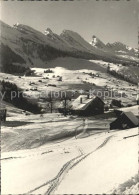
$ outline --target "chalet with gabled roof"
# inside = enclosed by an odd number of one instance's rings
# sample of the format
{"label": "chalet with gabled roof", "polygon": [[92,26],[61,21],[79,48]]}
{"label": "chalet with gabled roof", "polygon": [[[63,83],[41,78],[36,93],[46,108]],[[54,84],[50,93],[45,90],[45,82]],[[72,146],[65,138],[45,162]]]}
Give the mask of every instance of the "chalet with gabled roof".
{"label": "chalet with gabled roof", "polygon": [[103,101],[99,97],[95,96],[84,95],[80,95],[77,99],[74,100],[71,104],[70,110],[71,114],[74,114],[82,116],[88,116],[100,114],[104,113],[104,105],[105,105]]}
{"label": "chalet with gabled roof", "polygon": [[139,119],[131,112],[120,112],[120,110],[117,116],[117,119],[114,121],[110,123],[110,127],[111,131],[113,129],[127,129],[131,128],[138,127],[139,121]]}

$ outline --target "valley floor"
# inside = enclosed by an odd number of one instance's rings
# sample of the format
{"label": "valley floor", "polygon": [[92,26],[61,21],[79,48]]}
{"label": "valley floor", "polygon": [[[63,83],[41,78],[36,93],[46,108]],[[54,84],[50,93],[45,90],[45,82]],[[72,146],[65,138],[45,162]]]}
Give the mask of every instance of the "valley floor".
{"label": "valley floor", "polygon": [[[47,92],[54,92],[55,94],[59,92],[71,92],[74,96],[77,92],[81,94],[88,91],[90,94],[94,95],[94,91],[96,91],[96,95],[102,98],[103,97],[106,103],[110,103],[113,97],[115,99],[121,100],[123,105],[126,106],[129,104],[136,105],[137,89],[137,85],[132,84],[114,77],[106,72],[109,65],[112,71],[113,70],[122,72],[124,69],[124,76],[132,73],[131,77],[136,78],[135,74],[139,75],[138,70],[134,69],[133,74],[129,67],[128,68],[118,64],[109,63],[102,61],[78,59],[69,57],[63,58],[58,58],[47,63],[47,67],[51,67],[51,72],[44,72],[49,69],[43,68],[32,68],[33,71],[35,71],[35,75],[31,76],[20,76],[3,73],[0,73],[0,81],[4,80],[5,82],[9,82],[17,85],[18,89],[22,90],[25,98],[32,102],[37,102],[38,105],[43,107],[46,106],[43,100],[47,97]],[[12,97],[14,101],[15,95],[13,92]],[[62,79],[62,81],[59,81],[60,76]]]}

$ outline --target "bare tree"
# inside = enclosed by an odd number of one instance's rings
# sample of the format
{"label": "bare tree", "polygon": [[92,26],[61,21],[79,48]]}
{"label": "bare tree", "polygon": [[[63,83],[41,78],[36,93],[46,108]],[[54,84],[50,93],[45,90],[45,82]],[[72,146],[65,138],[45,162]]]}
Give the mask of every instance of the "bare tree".
{"label": "bare tree", "polygon": [[70,109],[70,103],[71,99],[65,95],[63,95],[63,97],[61,99],[63,103],[64,112],[64,116],[65,116],[69,113]]}

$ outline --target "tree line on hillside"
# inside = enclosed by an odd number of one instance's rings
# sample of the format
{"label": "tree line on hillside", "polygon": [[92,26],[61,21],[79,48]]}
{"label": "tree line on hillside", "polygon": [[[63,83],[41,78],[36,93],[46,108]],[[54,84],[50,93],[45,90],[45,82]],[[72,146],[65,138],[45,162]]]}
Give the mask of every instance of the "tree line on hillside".
{"label": "tree line on hillside", "polygon": [[1,49],[0,47],[1,53],[1,66],[2,64],[1,71],[4,72],[14,74],[19,74],[19,73],[23,74],[27,71],[29,71],[29,67],[27,66],[31,66],[33,67],[36,65],[32,62],[31,58],[39,58],[43,61],[47,63],[49,61],[55,59],[59,57],[72,57],[85,59],[90,60],[103,60],[110,63],[121,63],[124,65],[128,65],[132,63],[135,64],[135,62],[126,61],[122,61],[119,57],[112,55],[114,56],[104,55],[94,54],[88,51],[83,51],[75,50],[71,51],[61,50],[57,48],[52,47],[52,46],[34,42],[34,41],[23,38],[22,37],[19,43],[18,43],[22,49],[24,54],[26,54],[28,58],[28,62],[25,61],[21,56],[16,53],[9,47],[3,44],[1,44]]}
{"label": "tree line on hillside", "polygon": [[61,50],[57,48],[55,48],[49,45],[45,45],[31,41],[25,40],[27,39],[22,38],[22,46],[23,50],[26,54],[31,56],[34,57],[33,55],[34,51],[38,56],[36,57],[38,57],[45,62],[55,59],[59,57],[72,57],[85,59],[90,60],[103,60],[107,62],[114,63],[122,63],[125,65],[129,64],[129,62],[127,61],[122,62],[120,58],[119,60],[119,57],[115,56],[101,55],[101,56],[98,54],[94,54],[90,52],[76,50],[72,51]]}
{"label": "tree line on hillside", "polygon": [[98,59],[97,55],[95,55],[91,53],[88,52],[75,50],[76,51],[62,50],[55,48],[49,45],[45,45],[40,43],[38,43],[24,39],[23,37],[22,40],[22,47],[24,52],[28,55],[32,57],[34,57],[34,52],[36,56],[36,57],[40,58],[42,61],[47,62],[47,61],[55,59],[59,57],[71,57],[87,59]]}
{"label": "tree line on hillside", "polygon": [[[33,113],[35,114],[39,114],[45,112],[51,113],[57,111],[58,111],[58,106],[59,102],[63,101],[63,108],[65,116],[69,107],[69,104],[70,98],[68,95],[67,97],[63,95],[62,97],[56,98],[55,95],[50,93],[47,98],[44,98],[44,102],[46,103],[47,107],[46,109],[43,109],[37,102],[36,100],[34,103],[32,99],[29,100],[24,97],[23,92],[21,89],[19,89],[15,83],[12,83],[8,81],[2,80],[1,82],[0,80],[1,91],[1,95],[3,95],[3,100],[10,103],[19,108]],[[12,98],[12,94],[13,92],[13,96]]]}
{"label": "tree line on hillside", "polygon": [[[37,104],[33,103],[32,102],[27,100],[23,95],[23,91],[17,87],[17,85],[13,83],[8,82],[10,81],[5,81],[3,80],[1,81],[0,82],[0,83],[1,88],[2,86],[1,93],[4,94],[4,98],[3,100],[8,102],[21,109],[31,112],[35,114],[40,113],[40,108]],[[13,98],[12,96],[13,93]]]}
{"label": "tree line on hillside", "polygon": [[[29,68],[27,67],[25,67],[25,63],[26,63],[24,59],[20,56],[18,55],[14,52],[7,46],[3,44],[1,44],[1,66],[2,64],[1,69],[1,71],[7,73],[13,73],[11,74],[21,73],[23,74],[29,71]],[[14,64],[15,62],[20,64],[22,65],[16,65]]]}
{"label": "tree line on hillside", "polygon": [[117,78],[128,82],[135,85],[138,85],[138,82],[134,80],[128,76],[114,70],[110,70],[110,68],[108,65],[107,69],[107,73],[108,73]]}

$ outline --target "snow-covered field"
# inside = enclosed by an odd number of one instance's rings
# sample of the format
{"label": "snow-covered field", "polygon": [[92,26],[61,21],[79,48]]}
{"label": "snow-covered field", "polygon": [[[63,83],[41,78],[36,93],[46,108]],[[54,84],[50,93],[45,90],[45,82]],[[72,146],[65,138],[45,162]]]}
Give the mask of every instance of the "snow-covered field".
{"label": "snow-covered field", "polygon": [[[118,80],[111,75],[110,76],[107,72],[108,63],[101,61],[77,59],[69,57],[63,58],[58,58],[47,63],[47,67],[52,67],[50,68],[54,73],[43,73],[48,68],[32,68],[35,72],[35,76],[24,76],[20,77],[4,73],[0,73],[0,80],[3,80],[15,83],[16,85],[24,91],[24,96],[29,99],[34,99],[34,98],[38,100],[38,97],[45,97],[45,94],[49,91],[57,92],[60,91],[72,91],[72,90],[76,91],[85,90],[83,91],[90,90],[98,89],[105,91],[105,100],[108,101],[112,99],[111,94],[112,90],[115,94],[115,99],[121,99],[124,104],[130,104],[135,103],[136,99],[137,91],[137,86],[129,84],[128,82],[122,80]],[[109,62],[111,69],[118,70],[123,70],[123,66],[114,64]],[[59,77],[62,77],[62,81],[59,81]],[[118,97],[117,93],[121,93],[120,97]],[[101,96],[101,92],[96,95]],[[109,93],[106,92],[109,91]]]}
{"label": "snow-covered field", "polygon": [[[104,194],[102,193],[111,194],[117,188],[126,181],[137,175],[138,171],[138,137],[132,138],[134,137],[123,140],[123,137],[133,135],[138,133],[137,129],[131,129],[131,130],[115,133],[110,133],[108,137],[108,135],[104,135],[101,137],[105,138],[105,142],[101,141],[102,138],[98,139],[99,144],[102,143],[98,149],[94,151],[81,162],[70,171],[65,178],[61,183],[56,190],[55,194],[72,193],[83,193]],[[126,189],[131,186],[126,185]],[[92,145],[96,145],[92,141]],[[122,189],[120,193],[123,193]]]}
{"label": "snow-covered field", "polygon": [[[82,133],[83,125],[83,121],[82,117],[72,116],[67,116],[65,117],[59,113],[55,113],[43,114],[43,116],[39,114],[33,114],[25,115],[25,114],[22,110],[15,108],[9,104],[7,104],[7,119],[6,123],[3,123],[3,125],[1,129],[1,138],[2,136],[1,148],[3,152],[8,151],[36,148],[45,144],[47,144],[51,142],[60,142],[64,140],[69,139],[77,134],[78,135],[81,131]],[[109,123],[114,120],[111,116],[111,118],[102,115],[101,117],[88,117],[88,131],[92,134],[100,133],[100,132],[104,131],[108,131],[109,127]],[[100,119],[102,119],[101,123]]]}
{"label": "snow-covered field", "polygon": [[[101,194],[105,193],[109,194],[113,193],[118,194],[138,194],[138,188],[138,128],[123,130],[109,131],[109,124],[114,118],[102,118],[88,117],[88,133],[82,134],[82,118],[70,117],[64,117],[61,115],[56,113],[50,114],[44,114],[43,117],[31,114],[27,116],[19,109],[8,104],[7,105],[8,113],[7,122],[2,125],[1,132],[2,141],[1,146],[2,151],[1,156],[1,184],[2,194],[21,194],[25,193],[32,194],[63,194],[92,193]],[[136,115],[137,106],[123,109],[128,112],[130,108]]]}
{"label": "snow-covered field", "polygon": [[17,194],[21,193],[38,194],[47,194],[92,193],[98,193],[100,194],[105,193],[109,194],[113,192],[118,192],[118,194],[123,194],[127,192],[131,194],[138,194],[137,188],[138,160],[138,138],[137,136],[124,139],[122,138],[138,134],[138,128],[126,130],[122,131],[101,132],[103,133],[89,136],[85,135],[81,137],[79,135],[76,140],[75,137],[58,143],[51,143],[35,149],[14,151],[2,153],[1,170],[2,181],[1,185],[2,189],[2,194]]}

